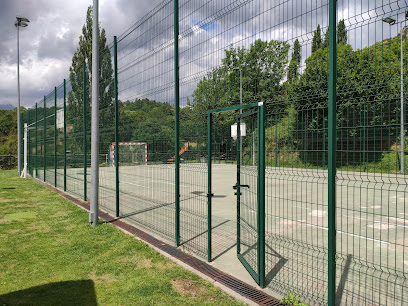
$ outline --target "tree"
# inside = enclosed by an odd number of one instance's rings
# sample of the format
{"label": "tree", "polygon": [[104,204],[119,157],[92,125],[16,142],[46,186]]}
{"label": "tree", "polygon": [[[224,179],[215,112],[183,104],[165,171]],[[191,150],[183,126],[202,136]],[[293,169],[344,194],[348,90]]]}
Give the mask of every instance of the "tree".
{"label": "tree", "polygon": [[297,38],[294,43],[292,56],[288,69],[288,81],[290,82],[299,78],[299,71],[301,60],[301,47],[299,42]]}
{"label": "tree", "polygon": [[[68,94],[67,118],[70,125],[72,125],[72,133],[83,133],[83,64],[86,64],[85,78],[87,98],[86,111],[87,124],[86,129],[90,132],[91,120],[91,82],[92,60],[92,6],[89,6],[87,10],[86,21],[82,29],[82,34],[79,38],[79,45],[72,59],[72,64],[70,68],[70,82],[72,89]],[[99,72],[99,116],[100,124],[104,129],[108,131],[112,129],[114,125],[114,119],[113,98],[114,94],[113,71],[110,50],[106,43],[105,29],[99,30],[99,51],[100,55]],[[114,141],[114,137],[113,132],[109,133],[101,133],[100,141],[100,149],[106,151],[110,142]],[[83,148],[82,140],[78,138],[77,145],[79,148]]]}
{"label": "tree", "polygon": [[323,50],[324,49],[329,47],[329,27],[328,27],[325,33],[324,40],[322,46]]}
{"label": "tree", "polygon": [[[337,107],[336,111],[337,121],[337,127],[342,129],[342,148],[354,148],[348,152],[343,152],[341,160],[343,164],[352,163],[355,158],[355,152],[363,151],[368,146],[374,151],[365,157],[374,160],[381,158],[381,153],[389,151],[398,132],[394,126],[398,121],[399,103],[399,91],[398,60],[399,45],[398,38],[393,40],[388,44],[379,43],[354,52],[350,45],[339,44],[337,62]],[[329,49],[319,49],[306,60],[306,67],[298,83],[292,83],[294,104],[297,111],[297,127],[303,131],[295,134],[297,148],[308,162],[320,162],[324,159],[313,156],[306,156],[308,151],[312,155],[315,150],[324,151],[324,145],[327,145],[327,132],[328,116],[327,112],[328,90],[328,67]],[[389,127],[375,130],[375,138],[367,137],[367,129],[380,126]],[[312,143],[313,138],[320,140]],[[381,69],[377,67],[388,67],[388,69]],[[314,138],[308,137],[312,133]]]}
{"label": "tree", "polygon": [[119,108],[120,114],[119,131],[122,142],[146,142],[148,146],[149,158],[149,162],[166,161],[174,155],[174,120],[175,112],[174,107],[168,103],[163,103],[147,99],[137,99],[134,101],[119,102]]}
{"label": "tree", "polygon": [[[337,43],[341,45],[347,45],[347,30],[345,26],[344,20],[340,20],[337,26]],[[329,47],[329,29],[328,27],[325,33],[324,40],[322,46],[323,49]]]}
{"label": "tree", "polygon": [[[290,47],[288,43],[274,40],[268,42],[258,39],[248,47],[250,48],[241,47],[225,50],[225,56],[222,60],[221,66],[212,70],[198,84],[196,89],[193,94],[192,110],[196,115],[191,114],[192,117],[197,118],[197,122],[203,121],[207,116],[207,110],[215,108],[219,108],[236,105],[240,104],[240,70],[242,70],[243,96],[243,104],[262,101],[271,106],[272,101],[282,100],[279,96],[282,90],[281,84],[287,72],[288,52]],[[226,113],[221,113],[214,117],[214,127],[220,129],[220,131],[229,131],[229,126],[236,122],[236,117],[227,111]],[[206,122],[202,124],[197,124],[198,133],[202,134],[206,133]],[[223,134],[215,132],[216,137]]]}
{"label": "tree", "polygon": [[314,34],[312,42],[312,53],[316,52],[316,51],[322,47],[321,33],[321,29],[319,24],[314,32]]}
{"label": "tree", "polygon": [[344,20],[340,20],[337,26],[337,43],[341,45],[347,45],[347,29],[346,29]]}

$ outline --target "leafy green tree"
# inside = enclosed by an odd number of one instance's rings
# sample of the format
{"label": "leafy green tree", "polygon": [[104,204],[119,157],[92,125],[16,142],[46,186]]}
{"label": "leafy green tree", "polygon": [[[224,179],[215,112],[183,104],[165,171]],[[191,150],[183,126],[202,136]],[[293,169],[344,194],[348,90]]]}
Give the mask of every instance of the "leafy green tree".
{"label": "leafy green tree", "polygon": [[17,120],[16,114],[18,113],[16,108],[13,110],[0,110],[0,155],[17,155],[17,128],[16,124]]}
{"label": "leafy green tree", "polygon": [[[257,39],[248,49],[244,47],[235,48],[231,47],[225,51],[225,56],[222,60],[221,66],[212,70],[198,84],[196,89],[193,94],[193,100],[191,104],[192,112],[191,117],[197,121],[197,132],[201,135],[206,133],[206,124],[207,110],[211,109],[237,105],[240,103],[240,70],[242,70],[243,96],[243,104],[261,101],[270,104],[271,101],[275,101],[281,95],[282,88],[281,84],[287,72],[289,44],[286,42],[277,41],[273,40],[268,42]],[[236,117],[231,113],[227,112],[216,115],[214,118],[215,122],[214,127],[220,129],[216,136],[223,137],[224,132],[228,131],[229,138],[229,126],[236,122]]]}
{"label": "leafy green tree", "polygon": [[120,117],[119,128],[121,142],[146,142],[148,146],[149,157],[149,161],[165,161],[174,156],[174,118],[175,112],[174,107],[168,103],[163,103],[147,99],[137,99],[134,101],[119,102]]}
{"label": "leafy green tree", "polygon": [[342,45],[346,45],[347,43],[347,29],[346,29],[344,20],[340,20],[338,24],[337,25],[337,43]]}
{"label": "leafy green tree", "polygon": [[312,53],[316,52],[316,51],[322,47],[321,30],[320,25],[318,25],[316,30],[314,32],[312,43]]}
{"label": "leafy green tree", "polygon": [[[347,29],[346,29],[344,20],[340,20],[338,24],[337,25],[337,43],[343,45],[347,45]],[[329,47],[329,29],[328,27],[325,33],[324,40],[322,46],[323,49]]]}
{"label": "leafy green tree", "polygon": [[288,69],[288,81],[290,82],[299,78],[299,70],[301,62],[301,47],[299,42],[297,38],[294,43],[292,56]]}
{"label": "leafy green tree", "polygon": [[324,40],[322,46],[323,50],[324,49],[329,47],[329,27],[328,27],[325,33]]}
{"label": "leafy green tree", "polygon": [[[88,6],[86,21],[82,29],[82,34],[79,39],[79,45],[72,59],[72,64],[70,68],[70,82],[72,89],[68,94],[67,119],[72,128],[72,133],[79,134],[83,132],[83,64],[86,63],[86,72],[85,70],[87,100],[86,109],[87,124],[86,129],[90,132],[91,120],[91,83],[92,61],[92,6]],[[114,141],[113,132],[114,122],[113,93],[114,95],[113,72],[110,50],[106,43],[105,29],[99,30],[99,51],[100,55],[99,74],[99,114],[100,126],[104,128],[101,131],[100,146],[100,150],[106,151],[110,142]],[[80,148],[83,147],[82,140],[78,139],[75,144]]]}
{"label": "leafy green tree", "polygon": [[[353,148],[350,152],[362,151],[367,146],[375,148],[375,152],[366,158],[375,159],[381,158],[381,151],[388,151],[393,144],[391,140],[396,138],[396,130],[392,126],[398,122],[397,116],[399,104],[397,103],[399,95],[398,86],[398,55],[399,49],[398,40],[393,39],[391,43],[385,45],[381,42],[361,50],[353,51],[351,45],[338,45],[337,112],[337,128],[343,128],[341,147],[346,148]],[[297,110],[297,120],[298,128],[304,132],[295,134],[298,151],[305,152],[315,150],[323,150],[327,140],[328,62],[328,48],[318,50],[306,60],[306,67],[298,84],[293,84],[293,91],[295,106]],[[376,129],[376,139],[383,139],[374,143],[373,138],[367,138],[367,131],[376,126],[386,126],[391,128]],[[342,164],[353,161],[353,153],[342,153]],[[313,134],[315,139],[320,139],[319,143],[306,142],[313,138],[305,136]],[[310,161],[314,160],[309,156],[302,156]],[[386,69],[378,69],[378,67],[389,67]],[[314,159],[321,161],[323,157]]]}

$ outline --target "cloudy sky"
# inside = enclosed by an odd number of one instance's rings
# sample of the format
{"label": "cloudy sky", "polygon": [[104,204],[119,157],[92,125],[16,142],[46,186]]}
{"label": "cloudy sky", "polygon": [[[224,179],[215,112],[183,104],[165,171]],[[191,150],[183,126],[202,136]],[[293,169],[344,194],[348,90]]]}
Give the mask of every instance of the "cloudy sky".
{"label": "cloudy sky", "polygon": [[[68,70],[71,63],[72,56],[77,47],[82,27],[85,21],[87,7],[92,4],[93,0],[74,0],[66,1],[44,0],[0,0],[0,104],[8,104],[17,105],[17,86],[16,71],[17,57],[16,53],[17,47],[17,34],[14,24],[16,16],[27,17],[30,21],[28,28],[20,29],[20,70],[21,92],[21,105],[31,107],[55,86],[61,83],[63,79],[68,77]],[[114,35],[120,35],[147,13],[159,4],[162,0],[100,0],[100,25],[106,29],[108,42],[112,41]]]}
{"label": "cloudy sky", "polygon": [[[231,44],[235,47],[249,47],[255,39],[288,41],[291,46],[297,37],[302,45],[302,59],[304,60],[311,54],[311,41],[317,24],[321,25],[324,32],[328,24],[328,0],[309,1],[299,0],[286,1],[270,0],[261,1],[243,0],[180,0],[180,70],[182,81],[182,92],[184,99],[191,94],[198,81],[212,68],[220,64],[225,51]],[[77,47],[82,27],[85,21],[87,7],[92,4],[93,0],[73,0],[67,1],[45,0],[0,0],[0,105],[10,104],[17,106],[16,53],[16,29],[14,25],[16,15],[26,17],[30,20],[29,26],[20,30],[20,59],[21,105],[31,107],[67,77],[72,57]],[[128,48],[133,48],[130,56],[120,58],[119,66],[132,66],[133,68],[120,75],[120,79],[127,79],[131,84],[120,82],[121,99],[128,99],[141,96],[169,102],[173,99],[172,80],[173,70],[172,54],[170,44],[173,36],[172,29],[172,2],[167,0],[162,9],[149,17],[137,30],[120,43]],[[338,0],[338,19],[345,19],[350,43],[354,49],[362,48],[389,37],[398,35],[398,26],[389,27],[382,22],[383,17],[392,16],[399,21],[404,19],[404,14],[407,7],[407,0],[377,0],[373,1],[347,0]],[[114,34],[118,37],[163,1],[161,0],[100,0],[100,23],[107,33],[108,43],[112,42]],[[119,51],[123,53],[128,52],[120,46]],[[151,60],[140,60],[145,57]],[[159,92],[157,88],[165,88]],[[132,88],[129,92],[125,88]]]}

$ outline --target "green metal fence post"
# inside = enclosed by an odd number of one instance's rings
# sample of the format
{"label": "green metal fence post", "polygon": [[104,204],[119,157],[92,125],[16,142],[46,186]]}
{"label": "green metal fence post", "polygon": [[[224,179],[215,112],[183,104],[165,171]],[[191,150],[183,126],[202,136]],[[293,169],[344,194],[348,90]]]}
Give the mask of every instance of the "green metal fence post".
{"label": "green metal fence post", "polygon": [[67,164],[66,153],[67,150],[66,145],[66,81],[64,78],[64,82],[63,84],[64,88],[64,92],[63,111],[63,125],[64,125],[63,129],[63,133],[64,141],[63,139],[64,145],[63,143],[64,151],[64,176],[63,174],[64,182],[64,190],[65,192],[67,188],[66,183],[66,177],[67,173],[66,168]]}
{"label": "green metal fence post", "polygon": [[36,103],[35,106],[35,122],[36,120],[35,129],[35,177],[38,178],[38,103]]}
{"label": "green metal fence post", "polygon": [[175,235],[176,245],[179,246],[180,244],[180,175],[180,168],[179,145],[179,0],[174,0],[174,61],[175,83]]}
{"label": "green metal fence post", "polygon": [[44,117],[43,128],[44,126],[43,133],[43,142],[44,146],[43,155],[43,172],[44,178],[43,176],[44,183],[46,180],[46,98],[44,95]]}
{"label": "green metal fence post", "polygon": [[87,105],[86,90],[86,65],[87,64],[83,63],[83,134],[84,132],[83,138],[83,142],[84,150],[83,148],[84,154],[84,183],[84,201],[88,200],[87,199],[87,144],[86,137],[87,132],[86,125],[87,123],[86,118],[87,110],[86,103]]}
{"label": "green metal fence post", "polygon": [[116,195],[115,193],[116,201],[116,217],[119,217],[120,213],[119,200],[119,194],[120,196],[119,190],[120,186],[119,185],[119,148],[118,144],[119,140],[118,125],[119,120],[118,99],[118,78],[117,55],[117,38],[118,37],[114,36],[114,86],[115,108],[115,172],[116,176],[115,183],[115,187]]}
{"label": "green metal fence post", "polygon": [[241,161],[241,131],[240,127],[241,125],[241,121],[240,117],[238,117],[237,124],[237,158],[236,156],[237,164],[237,177],[236,186],[237,208],[237,255],[241,254],[241,222],[241,209],[240,211],[241,205],[241,193],[240,189],[241,179],[240,175]]}
{"label": "green metal fence post", "polygon": [[54,91],[54,187],[57,187],[57,126],[57,122],[56,118],[57,114],[56,110],[57,106],[57,89],[55,86]]}
{"label": "green metal fence post", "polygon": [[207,198],[208,196],[207,209],[207,252],[208,262],[212,262],[212,234],[211,236],[212,230],[212,114],[208,113],[207,123],[208,137],[208,141],[207,145],[208,153],[207,161],[208,169],[208,176],[207,181],[208,189]]}
{"label": "green metal fence post", "polygon": [[329,73],[328,116],[328,148],[329,152],[328,157],[328,306],[335,306],[336,300],[336,264],[335,260],[336,252],[336,93],[337,71],[337,45],[336,28],[337,24],[336,19],[336,0],[330,0],[329,5]]}
{"label": "green metal fence post", "polygon": [[[27,128],[27,152],[24,154],[27,154],[27,160],[26,173],[30,175],[31,175],[31,169],[30,160],[31,162],[30,155],[30,130],[31,129]],[[28,127],[32,126],[31,125],[31,110],[27,110],[28,122]]]}
{"label": "green metal fence post", "polygon": [[258,214],[259,218],[258,227],[258,239],[259,243],[258,256],[258,264],[259,284],[263,289],[265,286],[265,125],[264,123],[265,119],[265,115],[264,104],[261,102],[259,109],[258,116],[259,129],[258,144],[258,150],[259,154],[258,163],[258,176],[259,180],[258,199]]}

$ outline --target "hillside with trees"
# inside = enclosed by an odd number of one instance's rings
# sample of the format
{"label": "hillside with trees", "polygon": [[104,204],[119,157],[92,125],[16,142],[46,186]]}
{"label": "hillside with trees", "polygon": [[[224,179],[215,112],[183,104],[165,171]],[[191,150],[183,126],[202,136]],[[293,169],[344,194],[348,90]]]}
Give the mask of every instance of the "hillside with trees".
{"label": "hillside with trees", "polygon": [[[16,161],[15,157],[17,156],[17,118],[16,116],[17,112],[16,108],[12,110],[0,110],[0,169],[14,168],[16,165]],[[25,108],[21,107],[21,111],[24,112]],[[6,157],[11,155],[13,158]]]}

